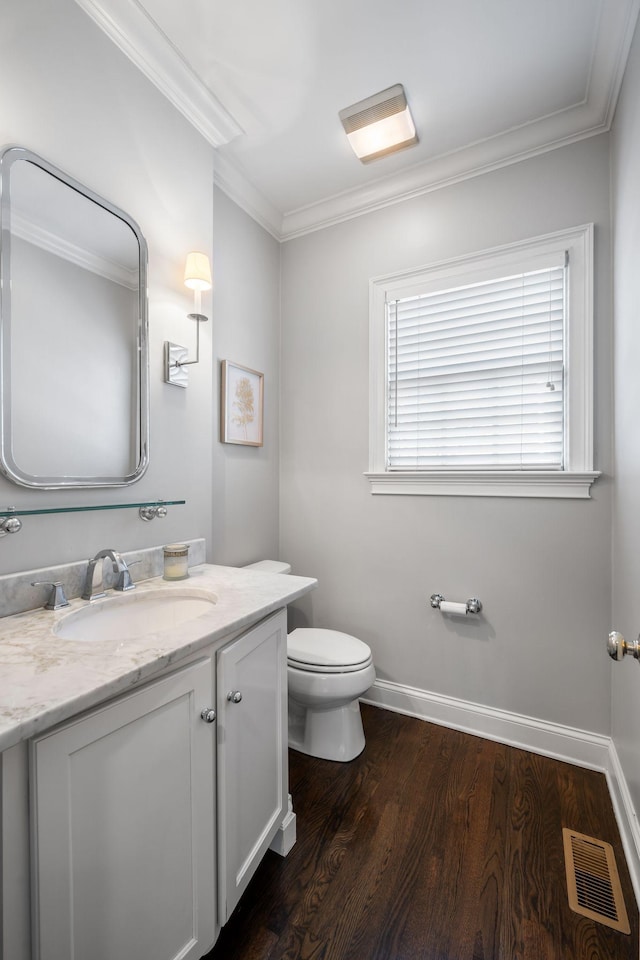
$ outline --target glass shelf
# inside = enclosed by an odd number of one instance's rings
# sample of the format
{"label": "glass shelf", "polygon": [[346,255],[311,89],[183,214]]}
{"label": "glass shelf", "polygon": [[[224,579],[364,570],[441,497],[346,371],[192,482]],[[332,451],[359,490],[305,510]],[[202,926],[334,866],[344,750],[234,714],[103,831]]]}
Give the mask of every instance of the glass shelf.
{"label": "glass shelf", "polygon": [[33,509],[18,509],[11,507],[0,508],[0,518],[17,517],[83,512],[124,509],[138,509],[148,507],[166,507],[185,504],[186,500],[174,500],[170,501],[158,500],[140,502],[82,506]]}

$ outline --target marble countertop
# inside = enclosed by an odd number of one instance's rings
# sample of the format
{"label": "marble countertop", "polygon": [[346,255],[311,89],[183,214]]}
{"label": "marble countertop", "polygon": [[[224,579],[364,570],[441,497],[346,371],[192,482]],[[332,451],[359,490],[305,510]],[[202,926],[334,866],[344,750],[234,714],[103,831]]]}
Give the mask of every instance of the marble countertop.
{"label": "marble countertop", "polygon": [[[287,575],[263,573],[246,569],[203,564],[190,569],[190,578],[172,583],[156,577],[136,584],[136,595],[156,589],[184,591],[190,589],[211,592],[218,598],[209,612],[180,625],[132,640],[88,641],[64,640],[54,634],[53,629],[60,619],[88,604],[79,598],[60,611],[37,610],[0,618],[0,752],[5,749],[128,689],[199,650],[227,639],[313,589],[317,580]],[[110,598],[92,603],[108,603]]]}

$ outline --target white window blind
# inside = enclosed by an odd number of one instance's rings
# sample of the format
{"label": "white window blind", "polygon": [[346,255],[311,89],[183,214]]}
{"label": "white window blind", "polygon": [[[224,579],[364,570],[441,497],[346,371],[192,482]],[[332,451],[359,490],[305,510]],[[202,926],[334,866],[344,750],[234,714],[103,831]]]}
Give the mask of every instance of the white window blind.
{"label": "white window blind", "polygon": [[566,270],[564,259],[552,267],[387,301],[387,415],[386,470],[406,471],[448,468],[560,470],[564,468],[564,390],[565,292]]}

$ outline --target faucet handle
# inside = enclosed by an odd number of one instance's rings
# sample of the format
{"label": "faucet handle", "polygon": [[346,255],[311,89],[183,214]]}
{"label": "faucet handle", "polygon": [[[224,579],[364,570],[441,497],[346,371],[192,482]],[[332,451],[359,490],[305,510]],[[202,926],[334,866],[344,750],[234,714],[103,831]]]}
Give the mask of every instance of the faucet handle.
{"label": "faucet handle", "polygon": [[135,588],[136,584],[132,581],[129,568],[132,566],[141,562],[140,560],[131,561],[128,565],[123,559],[121,559],[122,567],[119,572],[117,580],[113,590],[120,591],[127,591]]}
{"label": "faucet handle", "polygon": [[63,583],[59,581],[54,582],[48,581],[32,581],[31,586],[46,585],[52,588],[48,601],[45,605],[45,609],[52,610],[57,610],[70,605],[66,597]]}

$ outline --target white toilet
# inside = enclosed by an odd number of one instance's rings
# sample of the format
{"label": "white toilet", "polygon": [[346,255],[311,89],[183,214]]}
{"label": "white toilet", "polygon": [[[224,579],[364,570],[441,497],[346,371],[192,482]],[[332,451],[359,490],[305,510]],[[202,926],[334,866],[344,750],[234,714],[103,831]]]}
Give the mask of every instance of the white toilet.
{"label": "white toilet", "polygon": [[[365,741],[358,699],[375,682],[375,671],[370,648],[361,640],[338,631],[318,628],[297,628],[288,635],[289,746],[314,757],[345,762],[353,759],[364,750]],[[272,573],[291,573],[290,564],[266,560],[251,564],[246,568]]]}

